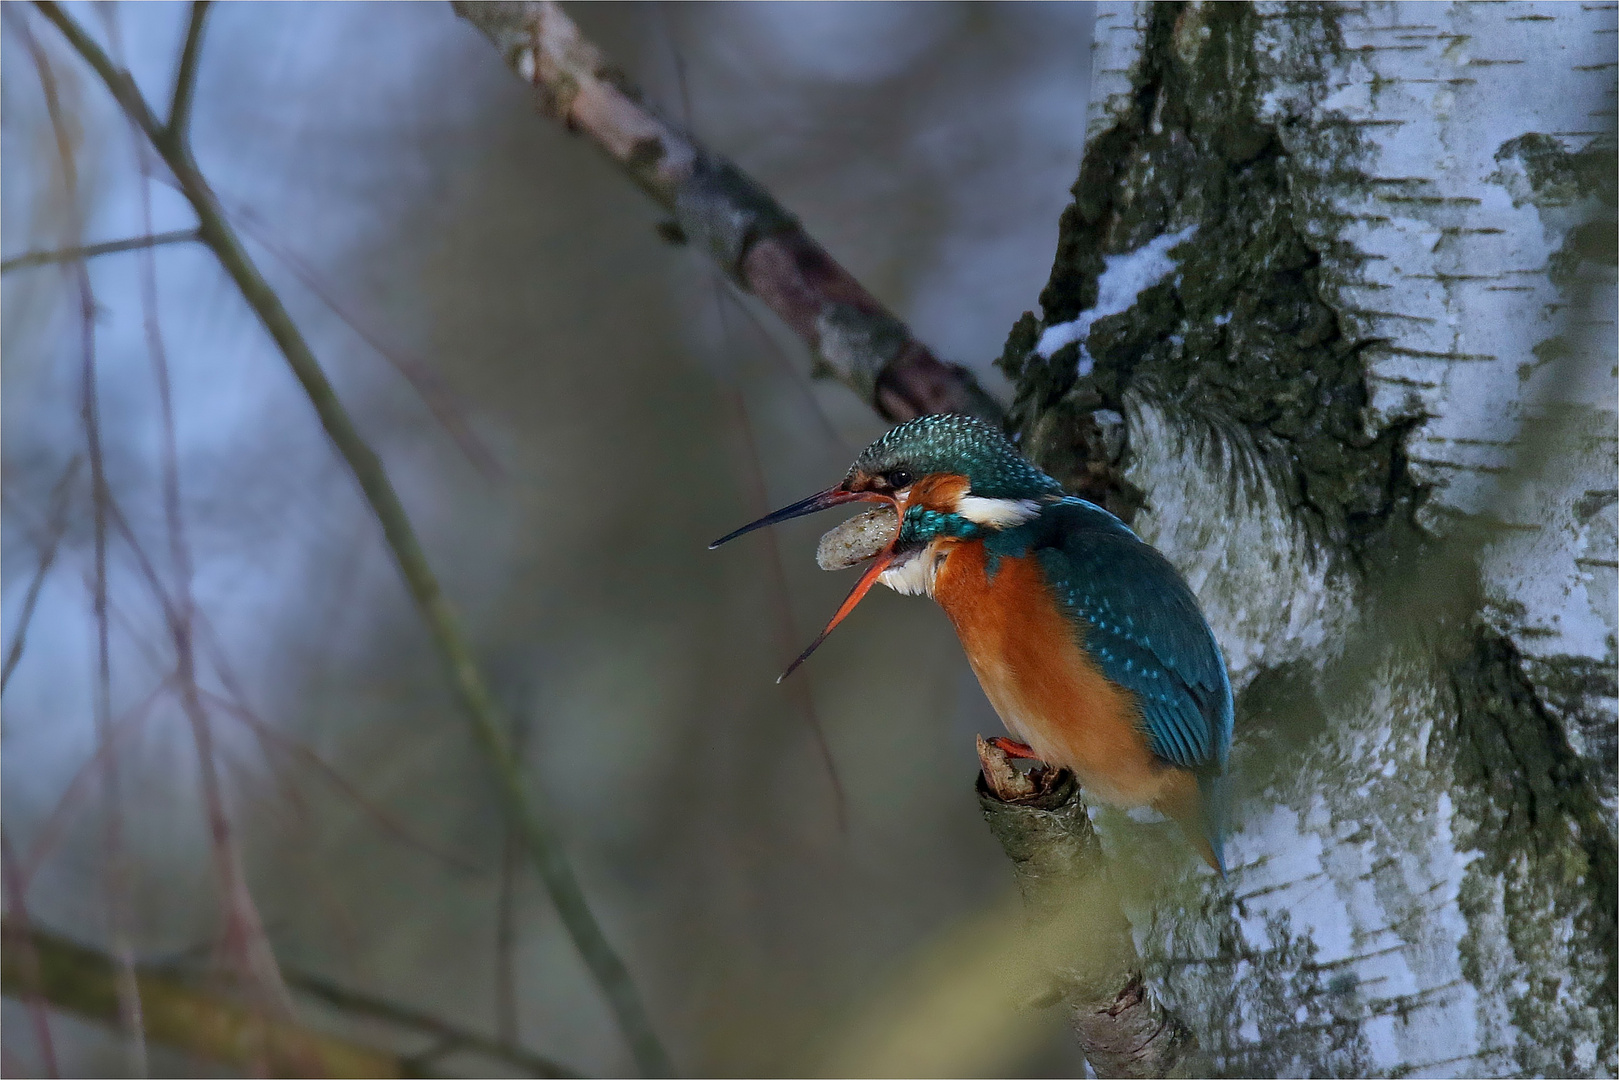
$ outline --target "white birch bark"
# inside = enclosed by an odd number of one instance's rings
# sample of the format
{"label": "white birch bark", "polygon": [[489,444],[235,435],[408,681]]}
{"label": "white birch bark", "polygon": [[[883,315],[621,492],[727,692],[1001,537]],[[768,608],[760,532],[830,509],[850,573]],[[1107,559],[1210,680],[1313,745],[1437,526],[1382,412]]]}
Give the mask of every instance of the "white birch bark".
{"label": "white birch bark", "polygon": [[[1146,500],[1133,524],[1182,568],[1205,603],[1238,685],[1238,834],[1231,845],[1235,904],[1201,880],[1163,893],[1134,918],[1142,951],[1160,956],[1159,983],[1224,1073],[1613,1074],[1616,532],[1614,188],[1615,4],[1198,5],[1104,4],[1097,17],[1087,159],[1040,323],[1014,332],[1007,363],[1014,369],[1036,333],[1073,320],[1097,253],[1116,256],[1193,224],[1176,277],[1094,332],[1076,380],[1073,351],[1020,373],[1020,413],[1032,451],[1050,458],[1063,437],[1051,416],[1089,414],[1104,433],[1121,415],[1129,448],[1113,460]],[[1291,281],[1331,313],[1333,349],[1272,361],[1265,349],[1315,330],[1243,337],[1281,301],[1237,291],[1223,314],[1200,294],[1199,266],[1261,257],[1242,238],[1216,237],[1223,206],[1201,171],[1251,169],[1242,152],[1218,161],[1224,142],[1247,140],[1280,183],[1274,214],[1288,216],[1313,258]],[[1392,447],[1386,507],[1369,517],[1332,489],[1325,436],[1231,410],[1221,370],[1253,373],[1255,395],[1354,394],[1366,444]],[[1105,830],[1122,861],[1147,875],[1169,847],[1144,852],[1134,829]],[[1314,357],[1349,356],[1354,378],[1333,383]],[[1201,368],[1200,340],[1227,350],[1223,369]]]}

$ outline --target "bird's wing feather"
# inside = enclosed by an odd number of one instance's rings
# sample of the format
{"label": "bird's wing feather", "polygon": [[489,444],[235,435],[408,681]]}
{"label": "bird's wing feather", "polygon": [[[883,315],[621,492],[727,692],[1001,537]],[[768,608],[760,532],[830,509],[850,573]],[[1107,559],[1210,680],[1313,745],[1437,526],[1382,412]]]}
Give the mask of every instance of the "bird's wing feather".
{"label": "bird's wing feather", "polygon": [[1105,511],[1081,500],[1066,499],[1041,513],[1050,526],[1034,545],[1049,585],[1079,627],[1085,647],[1109,678],[1137,695],[1151,750],[1163,760],[1204,773],[1223,773],[1228,759],[1233,720],[1232,697],[1224,660],[1190,589],[1167,560]]}

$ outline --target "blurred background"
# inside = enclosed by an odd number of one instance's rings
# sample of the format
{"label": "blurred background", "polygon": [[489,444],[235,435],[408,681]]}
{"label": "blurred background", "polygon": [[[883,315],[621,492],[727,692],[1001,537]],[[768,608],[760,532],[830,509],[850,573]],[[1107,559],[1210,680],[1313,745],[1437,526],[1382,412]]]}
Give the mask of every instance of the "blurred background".
{"label": "blurred background", "polygon": [[[807,352],[764,312],[730,294],[700,254],[660,242],[656,209],[590,146],[540,116],[487,41],[442,4],[241,4],[214,9],[203,45],[193,131],[199,164],[391,475],[513,721],[535,789],[551,806],[589,897],[686,1073],[737,1075],[804,1071],[895,968],[1007,898],[1011,872],[977,814],[973,733],[999,730],[935,606],[885,593],[866,604],[786,686],[773,682],[851,584],[814,568],[812,545],[831,517],[782,527],[779,565],[764,535],[709,553],[706,542],[770,508],[827,486],[885,425],[841,387],[809,381]],[[72,263],[15,268],[4,274],[0,548],[5,646],[23,645],[4,690],[2,790],[9,890],[43,927],[104,947],[119,904],[140,959],[206,955],[222,932],[197,744],[175,681],[176,651],[152,577],[172,596],[191,582],[200,686],[230,828],[280,963],[525,1045],[587,1074],[632,1071],[622,1040],[540,887],[509,846],[487,770],[371,515],[281,357],[205,248],[183,243],[154,248],[155,308],[145,304],[138,255],[91,259],[93,363],[108,492],[129,528],[107,525],[108,725],[116,788],[97,766],[96,534],[84,414],[86,320]],[[1004,391],[989,362],[1045,281],[1083,141],[1091,24],[1086,4],[583,4],[569,10],[658,106],[755,176],[934,350]],[[101,86],[34,10],[8,3],[0,48],[0,228],[6,257],[146,233],[138,146]],[[127,64],[151,101],[166,102],[187,13],[183,4],[69,6]],[[55,1051],[64,1075],[121,1075],[130,1068],[114,1031],[52,1014]],[[1005,1070],[1071,1076],[1084,1066],[1056,1015],[1000,1051]],[[5,1072],[37,1075],[42,1062],[25,1007],[4,1001]],[[191,228],[194,219],[158,164],[149,185],[153,231]],[[175,557],[164,508],[164,453],[172,429],[188,560]],[[48,61],[75,172],[70,187],[29,38]],[[168,363],[173,421],[168,428],[150,344],[155,329]],[[153,1075],[217,1071],[152,1048]]]}

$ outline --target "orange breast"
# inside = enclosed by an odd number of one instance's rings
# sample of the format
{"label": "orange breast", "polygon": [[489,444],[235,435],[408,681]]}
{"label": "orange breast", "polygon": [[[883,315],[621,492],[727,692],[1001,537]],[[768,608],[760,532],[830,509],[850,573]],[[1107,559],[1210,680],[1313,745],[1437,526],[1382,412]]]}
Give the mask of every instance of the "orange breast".
{"label": "orange breast", "polygon": [[1002,558],[992,580],[986,573],[986,553],[981,542],[952,543],[935,581],[934,596],[952,621],[981,686],[1006,726],[1044,761],[1072,769],[1092,797],[1123,807],[1160,803],[1175,797],[1191,778],[1184,770],[1166,766],[1152,757],[1131,692],[1109,680],[1082,649],[1074,626],[1065,618],[1045,582],[1035,557]]}

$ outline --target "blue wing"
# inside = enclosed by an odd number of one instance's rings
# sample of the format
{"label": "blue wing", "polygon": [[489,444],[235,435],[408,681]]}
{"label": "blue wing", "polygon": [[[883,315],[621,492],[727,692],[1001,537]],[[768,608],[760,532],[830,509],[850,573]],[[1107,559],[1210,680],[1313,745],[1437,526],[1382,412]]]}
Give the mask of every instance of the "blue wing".
{"label": "blue wing", "polygon": [[1141,540],[1114,516],[1084,500],[1070,497],[1044,510],[1029,526],[1000,534],[989,546],[1013,555],[1013,546],[1037,553],[1049,585],[1071,616],[1080,619],[1085,648],[1098,662],[1106,676],[1137,695],[1150,748],[1161,760],[1196,771],[1201,781],[1213,782],[1226,771],[1233,725],[1232,694],[1223,657],[1191,591],[1168,560]]}
{"label": "blue wing", "polygon": [[1223,657],[1192,592],[1172,565],[1113,515],[1085,500],[1069,497],[1049,507],[1027,525],[998,533],[985,542],[991,556],[1036,553],[1049,586],[1077,624],[1086,650],[1097,660],[1105,676],[1136,694],[1149,747],[1159,759],[1194,771],[1200,791],[1202,826],[1216,868],[1224,875],[1223,842],[1229,799],[1227,769],[1234,717],[1232,693]]}

